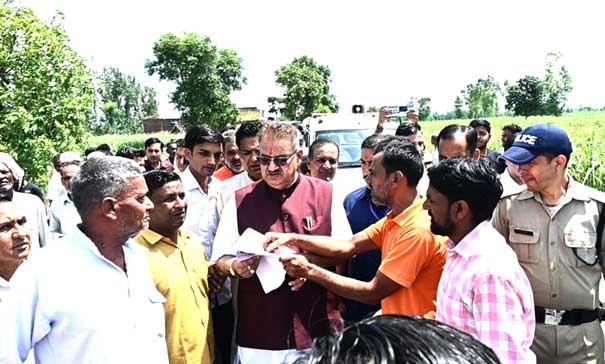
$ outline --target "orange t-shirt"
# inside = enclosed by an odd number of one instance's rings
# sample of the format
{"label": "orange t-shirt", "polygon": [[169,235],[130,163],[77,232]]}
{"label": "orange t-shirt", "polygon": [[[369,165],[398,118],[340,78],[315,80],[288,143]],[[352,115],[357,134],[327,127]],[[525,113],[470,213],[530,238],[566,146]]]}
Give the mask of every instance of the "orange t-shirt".
{"label": "orange t-shirt", "polygon": [[425,197],[417,197],[413,204],[397,216],[388,215],[364,230],[375,244],[382,250],[382,260],[379,271],[403,287],[381,301],[383,314],[412,314],[422,316],[428,312],[436,310],[435,304],[438,284],[445,264],[447,253],[445,246],[446,237],[433,235],[430,230],[430,216],[422,207]]}
{"label": "orange t-shirt", "polygon": [[213,177],[217,178],[219,180],[223,181],[228,179],[236,175],[233,171],[230,170],[227,166],[223,166],[214,172]]}

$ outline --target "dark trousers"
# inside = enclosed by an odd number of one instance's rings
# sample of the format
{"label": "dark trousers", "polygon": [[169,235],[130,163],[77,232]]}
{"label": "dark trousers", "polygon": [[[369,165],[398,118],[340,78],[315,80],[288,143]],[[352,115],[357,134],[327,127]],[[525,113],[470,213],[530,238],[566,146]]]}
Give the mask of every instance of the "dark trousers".
{"label": "dark trousers", "polygon": [[234,320],[232,301],[230,301],[222,305],[212,308],[212,315],[214,332],[215,350],[215,363],[220,364],[231,364],[232,339]]}

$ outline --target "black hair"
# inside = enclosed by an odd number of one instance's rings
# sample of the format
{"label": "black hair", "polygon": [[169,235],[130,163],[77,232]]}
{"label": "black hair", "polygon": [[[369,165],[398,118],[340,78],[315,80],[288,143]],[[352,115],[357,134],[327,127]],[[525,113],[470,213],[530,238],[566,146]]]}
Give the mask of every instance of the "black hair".
{"label": "black hair", "polygon": [[166,184],[170,182],[177,181],[181,181],[181,180],[178,174],[174,172],[165,170],[153,170],[143,174],[146,183],[148,188],[147,196],[151,196],[155,191],[161,188]]}
{"label": "black hair", "polygon": [[477,148],[478,137],[476,132],[472,127],[455,124],[451,124],[442,129],[439,133],[438,138],[437,144],[439,144],[441,140],[453,140],[456,133],[462,133],[465,135],[466,143],[466,151],[470,154],[474,153]]}
{"label": "black hair", "polygon": [[469,206],[473,217],[473,222],[477,225],[482,222],[490,219],[503,191],[502,185],[498,177],[498,174],[489,160],[483,159],[478,160],[466,158],[449,158],[441,162],[428,170],[428,174],[430,182],[430,186],[445,196],[450,203],[461,200],[466,202]]}
{"label": "black hair", "polygon": [[371,149],[373,150],[376,146],[378,144],[385,141],[390,141],[394,140],[395,137],[393,135],[385,134],[373,134],[368,137],[362,142],[361,147],[363,149]]}
{"label": "black hair", "polygon": [[145,150],[141,149],[133,149],[132,152],[132,158],[139,157],[139,158],[147,156],[146,155]]}
{"label": "black hair", "polygon": [[417,186],[418,183],[424,172],[424,167],[422,157],[415,145],[406,140],[402,140],[396,137],[393,137],[397,139],[389,141],[387,145],[383,142],[378,144],[374,149],[374,155],[383,152],[383,165],[388,175],[398,170],[406,176],[409,186]]}
{"label": "black hair", "polygon": [[474,119],[470,122],[469,126],[472,128],[483,127],[487,130],[490,135],[491,133],[491,125],[489,121],[485,119]]}
{"label": "black hair", "polygon": [[427,319],[416,316],[392,315],[382,315],[365,319],[349,326],[343,330],[314,340],[311,349],[296,360],[295,364],[343,364],[347,363],[362,364],[429,364],[438,363],[461,364],[499,364],[500,362],[493,350],[468,334],[439,321]]}
{"label": "black hair", "polygon": [[91,153],[97,150],[96,149],[95,147],[89,147],[85,149],[85,156],[87,156]]}
{"label": "black hair", "polygon": [[113,154],[113,150],[112,152],[111,146],[106,143],[102,143],[104,144],[100,144],[95,150],[104,153],[105,155],[112,156]]}
{"label": "black hair", "polygon": [[402,136],[406,137],[409,136],[414,135],[422,131],[420,125],[409,122],[404,122],[399,125],[395,133],[396,136]]}
{"label": "black hair", "polygon": [[159,143],[162,149],[164,146],[163,142],[159,139],[155,137],[151,137],[146,140],[144,144],[145,149],[154,144],[155,144]]}
{"label": "black hair", "polygon": [[80,167],[82,163],[78,160],[71,160],[61,163],[60,169],[60,173],[62,176],[62,172],[65,167],[73,165]]}
{"label": "black hair", "polygon": [[511,148],[516,138],[520,133],[521,132],[517,132],[512,134],[506,139],[503,146],[504,150],[505,151]]}
{"label": "black hair", "polygon": [[130,159],[134,158],[133,157],[133,148],[131,147],[126,146],[121,148],[116,152],[116,156],[125,158]]}
{"label": "black hair", "polygon": [[193,151],[194,147],[197,145],[207,143],[217,143],[222,145],[223,141],[222,135],[213,129],[205,125],[201,124],[192,126],[187,132],[185,138],[185,147]]}
{"label": "black hair", "polygon": [[337,143],[330,139],[320,137],[314,141],[313,142],[309,148],[309,152],[308,156],[309,160],[313,160],[314,156],[315,153],[317,149],[327,144],[331,144],[335,146],[337,150],[338,156],[340,155],[340,149]]}
{"label": "black hair", "polygon": [[384,135],[384,138],[383,138],[376,143],[372,149],[373,150],[373,154],[377,154],[378,153],[383,152],[387,145],[394,141],[401,140],[405,140],[402,138],[397,136],[391,135]]}
{"label": "black hair", "polygon": [[241,141],[246,138],[255,137],[260,138],[260,132],[264,124],[260,121],[249,121],[243,123],[237,130],[235,134],[236,145],[240,148],[241,146]]}
{"label": "black hair", "polygon": [[502,131],[508,130],[513,134],[519,133],[522,131],[522,127],[516,124],[509,124],[502,127]]}

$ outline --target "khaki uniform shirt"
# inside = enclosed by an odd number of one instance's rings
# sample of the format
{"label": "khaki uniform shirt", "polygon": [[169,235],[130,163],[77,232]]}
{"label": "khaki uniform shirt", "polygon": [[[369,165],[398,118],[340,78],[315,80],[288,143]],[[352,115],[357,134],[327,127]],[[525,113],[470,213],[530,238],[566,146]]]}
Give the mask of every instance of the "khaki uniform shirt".
{"label": "khaki uniform shirt", "polygon": [[210,312],[208,277],[208,268],[205,252],[198,238],[192,233],[183,229],[179,229],[178,236],[178,242],[174,242],[167,238],[151,230],[143,230],[134,240],[144,248],[149,262],[149,266],[158,291],[162,293],[167,300],[165,304],[166,320],[166,338],[170,364],[210,364],[213,359],[213,333]]}
{"label": "khaki uniform shirt", "polygon": [[568,188],[559,205],[549,214],[550,207],[545,205],[539,193],[530,192],[525,189],[502,197],[494,213],[492,222],[496,229],[502,234],[518,256],[519,262],[530,280],[536,306],[557,309],[595,309],[599,304],[599,283],[605,267],[605,239],[601,237],[600,261],[591,267],[580,259],[592,264],[596,259],[596,231],[599,215],[605,201],[605,194],[570,179]]}

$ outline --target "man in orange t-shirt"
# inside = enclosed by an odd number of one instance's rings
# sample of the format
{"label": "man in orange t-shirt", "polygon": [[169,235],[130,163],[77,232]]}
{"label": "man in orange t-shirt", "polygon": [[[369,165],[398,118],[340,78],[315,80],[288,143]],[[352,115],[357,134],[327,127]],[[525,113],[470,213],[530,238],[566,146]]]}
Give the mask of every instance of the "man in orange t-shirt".
{"label": "man in orange t-shirt", "polygon": [[[392,211],[386,217],[347,240],[341,240],[329,237],[289,234],[268,233],[266,240],[267,250],[271,251],[282,245],[288,245],[313,254],[309,256],[310,261],[303,255],[298,254],[281,259],[288,274],[298,279],[289,283],[297,290],[308,278],[343,297],[370,304],[381,302],[383,314],[413,314],[421,316],[435,309],[436,292],[446,259],[445,238],[433,235],[430,230],[430,217],[422,207],[424,198],[417,194],[416,186],[423,173],[422,157],[414,145],[406,141],[393,140],[376,145],[368,179],[372,192],[373,201],[390,207]],[[375,276],[369,283],[342,276],[320,267],[315,262],[325,264],[329,260],[341,260],[377,248],[382,250],[382,262]]]}

